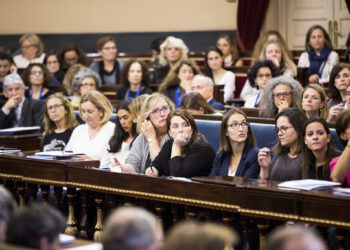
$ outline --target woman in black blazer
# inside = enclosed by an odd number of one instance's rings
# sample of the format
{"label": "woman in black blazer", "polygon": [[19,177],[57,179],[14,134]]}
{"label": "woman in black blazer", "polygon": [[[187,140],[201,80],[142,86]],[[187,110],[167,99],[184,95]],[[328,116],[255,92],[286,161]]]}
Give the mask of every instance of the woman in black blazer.
{"label": "woman in black blazer", "polygon": [[249,178],[257,178],[260,171],[257,155],[259,150],[256,146],[255,138],[247,120],[245,113],[237,108],[234,108],[225,113],[222,121],[220,135],[220,146],[219,151],[214,161],[210,176],[237,176]]}

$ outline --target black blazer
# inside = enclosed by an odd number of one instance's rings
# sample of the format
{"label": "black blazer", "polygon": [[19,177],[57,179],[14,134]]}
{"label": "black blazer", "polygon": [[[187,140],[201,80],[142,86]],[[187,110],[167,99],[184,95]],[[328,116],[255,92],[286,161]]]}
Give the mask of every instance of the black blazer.
{"label": "black blazer", "polygon": [[[30,99],[25,98],[22,108],[21,112],[21,116],[19,122],[18,121],[18,126],[22,127],[31,126],[41,126],[43,129],[43,120],[45,105],[44,101],[40,100]],[[13,125],[9,115],[5,115],[1,109],[0,111],[0,129],[10,128],[14,126]]]}

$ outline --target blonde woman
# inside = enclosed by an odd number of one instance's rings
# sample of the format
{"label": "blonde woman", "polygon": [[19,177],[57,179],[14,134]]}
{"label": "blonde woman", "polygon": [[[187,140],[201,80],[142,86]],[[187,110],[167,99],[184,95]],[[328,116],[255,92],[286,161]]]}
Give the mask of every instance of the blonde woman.
{"label": "blonde woman", "polygon": [[41,147],[41,151],[63,151],[65,148],[70,138],[73,131],[74,127],[78,125],[75,117],[74,112],[69,100],[60,93],[55,94],[51,95],[47,98],[45,106],[45,112],[43,122],[44,122],[45,130],[44,136]]}
{"label": "blonde woman", "polygon": [[155,69],[154,74],[153,82],[156,83],[161,83],[163,80],[167,75],[170,70],[179,60],[183,60],[188,59],[188,53],[189,51],[182,39],[171,36],[170,36],[165,39],[165,40],[160,46],[160,50],[161,50],[159,58],[160,63],[161,67]]}
{"label": "blonde woman", "polygon": [[320,117],[326,120],[328,119],[329,111],[326,101],[327,101],[327,97],[323,87],[317,84],[311,84],[306,86],[302,94],[301,105],[302,108],[306,115],[308,119],[316,117]]}
{"label": "blonde woman", "polygon": [[114,133],[115,128],[115,124],[109,120],[112,114],[113,108],[108,99],[101,93],[97,91],[90,91],[82,95],[79,110],[80,116],[85,123],[75,128],[69,141],[66,148],[66,151],[71,151],[75,153],[84,153],[88,159],[100,160],[107,151],[109,145],[108,144],[110,139]]}
{"label": "blonde woman", "polygon": [[24,34],[19,40],[19,44],[21,47],[21,54],[17,55],[14,57],[14,61],[17,67],[20,68],[25,68],[31,63],[43,63],[43,61],[45,57],[45,53],[43,53],[44,49],[44,46],[40,38],[35,34]]}

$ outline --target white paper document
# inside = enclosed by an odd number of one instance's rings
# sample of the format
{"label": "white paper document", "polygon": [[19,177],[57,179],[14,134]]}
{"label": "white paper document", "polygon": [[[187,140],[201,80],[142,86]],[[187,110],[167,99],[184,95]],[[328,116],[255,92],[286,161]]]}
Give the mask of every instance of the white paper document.
{"label": "white paper document", "polygon": [[279,184],[278,183],[278,187],[285,188],[297,189],[306,190],[325,189],[331,188],[334,187],[341,186],[341,183],[337,182],[327,181],[323,180],[305,179],[303,180],[296,180],[283,182]]}

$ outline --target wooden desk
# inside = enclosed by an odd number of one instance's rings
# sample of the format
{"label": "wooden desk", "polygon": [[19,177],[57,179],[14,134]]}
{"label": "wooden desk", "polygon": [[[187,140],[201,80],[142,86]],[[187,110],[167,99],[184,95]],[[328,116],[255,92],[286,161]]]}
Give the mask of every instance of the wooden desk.
{"label": "wooden desk", "polygon": [[39,151],[40,149],[41,142],[42,138],[42,134],[38,133],[34,133],[36,134],[32,134],[12,135],[0,135],[0,146],[2,146],[12,148],[17,148],[23,151],[28,152],[32,152]]}
{"label": "wooden desk", "polygon": [[[75,189],[79,189],[81,193],[82,206],[96,202],[90,209],[96,209],[95,216],[90,222],[99,217],[97,225],[103,225],[101,216],[104,204],[109,204],[111,209],[118,204],[132,204],[142,206],[146,208],[152,207],[164,224],[168,223],[172,224],[184,218],[197,218],[202,211],[207,219],[214,218],[215,211],[221,211],[221,221],[232,221],[235,213],[240,213],[242,219],[253,217],[258,218],[258,228],[267,228],[267,219],[282,221],[293,221],[305,223],[310,223],[322,226],[333,226],[350,230],[350,197],[336,195],[329,191],[298,191],[281,189],[277,187],[277,182],[236,177],[200,177],[192,178],[192,182],[166,178],[148,177],[144,175],[115,173],[91,168],[96,163],[88,162],[56,161],[40,160],[24,158],[20,155],[0,155],[0,179],[16,181],[20,183],[31,183],[40,184],[42,188],[49,185],[57,187],[68,187],[67,195],[70,215],[74,214]],[[86,224],[75,225],[69,224],[70,227],[75,228],[71,232],[79,237],[89,231]],[[95,227],[94,239],[99,239],[103,227]],[[82,224],[93,213],[87,213],[80,220]],[[261,236],[265,237],[266,231],[260,230]],[[17,189],[25,187],[22,185],[17,185]],[[94,197],[88,202],[87,197]]]}

